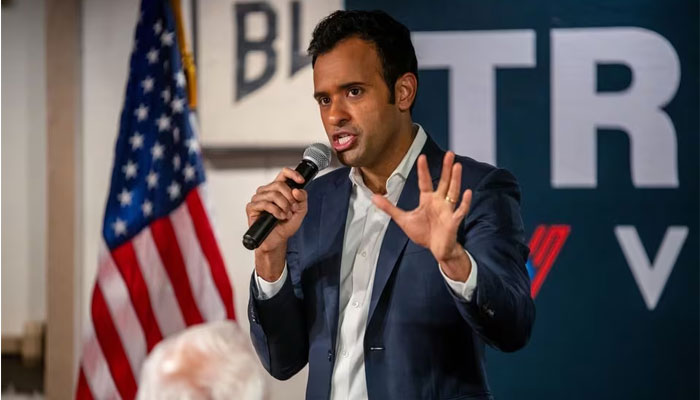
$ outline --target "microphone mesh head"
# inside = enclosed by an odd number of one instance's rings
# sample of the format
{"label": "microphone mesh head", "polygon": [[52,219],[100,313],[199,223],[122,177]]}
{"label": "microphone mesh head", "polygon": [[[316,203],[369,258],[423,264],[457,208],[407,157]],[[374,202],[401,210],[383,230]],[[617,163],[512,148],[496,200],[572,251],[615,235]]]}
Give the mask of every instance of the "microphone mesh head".
{"label": "microphone mesh head", "polygon": [[331,156],[331,152],[330,148],[326,145],[322,143],[314,143],[305,149],[303,156],[303,159],[309,161],[313,163],[317,166],[319,171],[327,168],[330,164]]}

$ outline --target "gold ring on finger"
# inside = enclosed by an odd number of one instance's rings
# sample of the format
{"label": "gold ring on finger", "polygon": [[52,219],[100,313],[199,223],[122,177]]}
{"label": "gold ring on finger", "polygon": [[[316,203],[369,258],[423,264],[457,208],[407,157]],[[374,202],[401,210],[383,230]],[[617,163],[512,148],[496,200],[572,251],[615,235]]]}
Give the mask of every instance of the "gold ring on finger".
{"label": "gold ring on finger", "polygon": [[451,198],[448,195],[447,197],[446,195],[445,200],[448,202],[452,204],[456,204],[456,201]]}

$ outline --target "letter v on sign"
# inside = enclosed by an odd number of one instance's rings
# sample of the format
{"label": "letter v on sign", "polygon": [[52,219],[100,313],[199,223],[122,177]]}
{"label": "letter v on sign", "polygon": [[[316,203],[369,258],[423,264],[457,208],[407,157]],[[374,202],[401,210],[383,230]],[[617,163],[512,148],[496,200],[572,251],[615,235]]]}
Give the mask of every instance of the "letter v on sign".
{"label": "letter v on sign", "polygon": [[635,228],[635,226],[615,226],[615,234],[648,309],[654,310],[659,300],[668,279],[671,273],[688,233],[688,228],[684,226],[670,226],[667,230],[652,265]]}

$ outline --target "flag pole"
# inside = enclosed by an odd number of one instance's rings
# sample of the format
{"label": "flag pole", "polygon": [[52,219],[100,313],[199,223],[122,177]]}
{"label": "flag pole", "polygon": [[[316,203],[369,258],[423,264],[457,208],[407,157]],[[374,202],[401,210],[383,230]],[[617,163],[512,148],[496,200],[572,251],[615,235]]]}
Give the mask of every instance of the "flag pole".
{"label": "flag pole", "polygon": [[171,0],[171,4],[174,12],[176,25],[178,43],[180,48],[184,70],[187,78],[188,86],[188,98],[190,109],[194,110],[197,106],[197,88],[195,64],[193,56],[188,47],[182,17],[182,10],[180,0]]}

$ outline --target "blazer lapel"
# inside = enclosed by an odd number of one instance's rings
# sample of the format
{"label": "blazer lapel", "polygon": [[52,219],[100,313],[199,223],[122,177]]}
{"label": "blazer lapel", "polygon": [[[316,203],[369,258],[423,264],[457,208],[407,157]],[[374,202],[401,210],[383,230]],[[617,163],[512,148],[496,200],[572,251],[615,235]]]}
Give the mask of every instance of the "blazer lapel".
{"label": "blazer lapel", "polygon": [[325,271],[320,272],[326,279],[320,279],[323,283],[324,311],[326,325],[330,331],[332,348],[335,349],[338,324],[339,304],[339,280],[342,256],[346,221],[350,196],[351,182],[345,174],[343,177],[337,180],[335,189],[326,193],[322,200],[320,223],[319,247],[320,254],[324,254],[322,264]]}
{"label": "blazer lapel", "polygon": [[[399,258],[407,244],[408,238],[401,228],[391,219],[387,228],[381,247],[377,263],[368,316],[368,326],[387,283],[390,278]],[[403,210],[414,210],[419,204],[420,192],[418,187],[417,170],[417,163],[414,163],[397,203],[397,207]],[[428,157],[428,165],[434,187],[436,187],[439,180],[444,153],[429,136],[421,152]]]}

